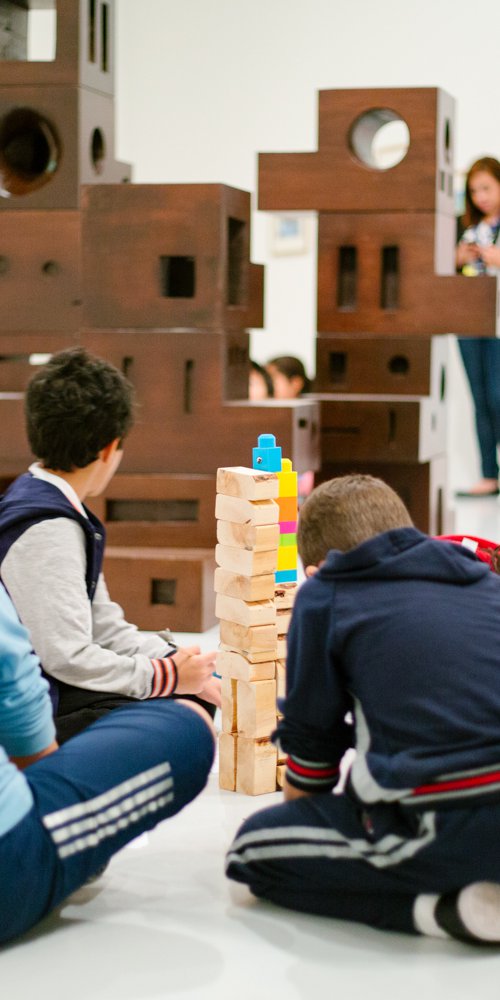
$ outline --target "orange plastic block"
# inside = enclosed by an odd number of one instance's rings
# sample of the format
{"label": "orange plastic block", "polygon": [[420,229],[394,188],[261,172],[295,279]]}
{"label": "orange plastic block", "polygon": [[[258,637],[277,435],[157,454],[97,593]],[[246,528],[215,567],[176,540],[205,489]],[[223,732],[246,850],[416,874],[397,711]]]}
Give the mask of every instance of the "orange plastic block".
{"label": "orange plastic block", "polygon": [[297,496],[280,497],[274,501],[279,507],[279,522],[288,522],[297,520]]}

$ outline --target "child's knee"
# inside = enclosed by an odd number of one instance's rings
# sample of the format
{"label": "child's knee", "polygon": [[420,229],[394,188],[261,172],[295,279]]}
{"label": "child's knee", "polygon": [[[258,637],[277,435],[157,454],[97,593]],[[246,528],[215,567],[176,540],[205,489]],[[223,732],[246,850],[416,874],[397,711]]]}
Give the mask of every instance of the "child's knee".
{"label": "child's knee", "polygon": [[207,711],[200,704],[190,700],[178,699],[176,704],[181,704],[195,712],[203,719],[209,730],[215,746],[217,734],[215,727],[211,718]]}

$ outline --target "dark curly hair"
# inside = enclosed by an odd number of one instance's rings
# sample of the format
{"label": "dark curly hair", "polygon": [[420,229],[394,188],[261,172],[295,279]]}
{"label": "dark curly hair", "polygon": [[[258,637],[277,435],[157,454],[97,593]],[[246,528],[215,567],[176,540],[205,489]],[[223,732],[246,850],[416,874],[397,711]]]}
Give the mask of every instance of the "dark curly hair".
{"label": "dark curly hair", "polygon": [[25,397],[25,413],[28,438],[33,453],[46,468],[68,472],[85,467],[96,460],[100,451],[117,438],[122,440],[133,425],[133,387],[118,369],[108,362],[90,354],[81,347],[57,352],[30,380]]}

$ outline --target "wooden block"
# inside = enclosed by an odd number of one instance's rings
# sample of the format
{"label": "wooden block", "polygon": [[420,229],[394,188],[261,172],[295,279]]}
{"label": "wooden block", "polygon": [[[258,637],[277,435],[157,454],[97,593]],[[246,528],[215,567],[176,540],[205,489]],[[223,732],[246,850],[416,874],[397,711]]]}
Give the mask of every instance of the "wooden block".
{"label": "wooden block", "polygon": [[[439,261],[443,246],[453,251],[455,240],[455,221],[433,211],[428,213],[390,212],[384,207],[384,211],[365,214],[358,211],[349,214],[323,213],[318,218],[318,255],[317,326],[323,335],[330,332],[364,336],[368,331],[375,336],[413,336],[427,338],[432,335],[453,333],[464,336],[495,335],[495,289],[488,280],[480,297],[467,276],[455,274],[454,256],[448,252],[446,261]],[[342,268],[342,252],[347,246],[355,257],[354,270]]]}
{"label": "wooden block", "polygon": [[105,552],[104,571],[111,598],[123,607],[127,619],[146,631],[158,631],[168,627],[174,630],[188,632],[203,632],[216,624],[213,585],[214,564],[213,549],[110,547]]}
{"label": "wooden block", "polygon": [[286,764],[278,764],[276,772],[276,780],[278,788],[283,789],[286,772]]}
{"label": "wooden block", "polygon": [[235,623],[222,620],[220,624],[220,634],[221,642],[224,646],[241,653],[253,662],[262,662],[277,658],[277,647],[278,639],[276,625],[268,625],[249,628]]}
{"label": "wooden block", "polygon": [[218,494],[216,498],[215,517],[222,521],[230,521],[238,524],[253,525],[266,525],[279,523],[279,508],[275,500],[257,501],[249,501],[245,499],[234,497],[228,497]]}
{"label": "wooden block", "polygon": [[237,681],[228,677],[222,677],[221,682],[221,710],[222,730],[227,733],[234,733],[238,731],[237,708]]}
{"label": "wooden block", "polygon": [[[85,307],[89,327],[155,328],[161,330],[206,326],[213,330],[246,329],[251,304],[249,300],[250,193],[220,184],[143,184],[123,185],[106,183],[86,187],[82,194],[83,216],[83,265],[86,290]],[[222,460],[213,467],[236,463]]]}
{"label": "wooden block", "polygon": [[278,636],[277,645],[276,660],[286,660],[287,651],[287,647],[286,636]]}
{"label": "wooden block", "polygon": [[85,502],[106,526],[107,545],[142,545],[178,547],[213,547],[216,542],[216,523],[214,517],[215,487],[215,475],[196,475],[154,474],[114,475],[104,493]]}
{"label": "wooden block", "polygon": [[[89,88],[112,96],[114,92],[114,68],[116,61],[115,32],[114,28],[116,4],[108,4],[106,25],[101,4],[95,4],[93,18],[89,8],[82,8],[80,0],[67,0],[57,7],[57,42],[53,58],[47,61],[30,61],[27,56],[27,48],[29,29],[29,12],[35,8],[54,8],[54,4],[15,1],[2,5],[3,57],[0,66],[0,83],[3,88],[14,83],[23,87],[47,85],[54,87],[64,85],[77,88]],[[25,99],[22,106],[31,105],[31,100]]]}
{"label": "wooden block", "polygon": [[277,473],[262,472],[249,468],[237,466],[226,468],[217,469],[216,490],[218,494],[256,501],[277,498],[279,494],[280,485]]}
{"label": "wooden block", "polygon": [[[4,154],[2,162],[2,189],[16,198],[17,216],[31,214],[33,218],[41,210],[55,210],[44,215],[47,223],[51,214],[56,217],[64,210],[77,209],[81,204],[83,185],[95,183],[96,165],[91,152],[97,126],[106,143],[106,155],[98,159],[99,177],[107,188],[128,186],[119,182],[130,179],[130,169],[114,160],[114,106],[112,97],[89,88],[77,86],[39,86],[35,87],[17,86],[2,86],[0,94],[0,110],[3,136],[22,135],[24,144],[29,136],[37,145],[38,153],[27,170],[18,157]],[[80,254],[77,260],[62,258],[62,270],[81,269]],[[13,198],[3,197],[0,212],[13,214]],[[49,247],[40,262],[52,260]],[[14,63],[3,62],[4,68],[16,68]],[[25,240],[26,254],[30,252],[29,241]],[[31,289],[26,289],[25,298],[31,297]],[[24,210],[19,211],[21,198]]]}
{"label": "wooden block", "polygon": [[276,660],[276,676],[277,698],[284,698],[286,695],[286,663],[282,660]]}
{"label": "wooden block", "polygon": [[258,665],[262,663],[267,663],[270,659],[271,654],[274,662],[277,654],[277,644],[275,650],[271,653],[270,651],[258,652],[247,650],[242,650],[234,643],[226,643],[221,641],[219,648],[222,651],[233,653],[237,653],[248,660],[253,665]]}
{"label": "wooden block", "polygon": [[0,392],[0,467],[2,476],[9,475],[16,476],[26,470],[33,458],[27,439],[25,427],[24,404],[24,394],[20,392]]}
{"label": "wooden block", "polygon": [[328,464],[323,467],[316,483],[336,477],[355,473],[368,474],[381,479],[397,492],[407,507],[415,525],[420,531],[434,535],[449,533],[453,520],[447,505],[446,498],[448,494],[446,456],[441,455],[426,463],[413,464],[376,462],[366,461],[362,463],[351,461]]}
{"label": "wooden block", "polygon": [[219,787],[225,790],[232,791],[236,791],[236,760],[237,738],[231,734],[222,731],[219,736]]}
{"label": "wooden block", "polygon": [[292,583],[288,583],[276,584],[275,589],[275,604],[277,609],[288,609],[293,607],[293,606],[298,589],[298,584],[294,582]]}
{"label": "wooden block", "polygon": [[446,388],[447,374],[450,368],[450,357],[449,338],[444,336],[432,337],[347,336],[321,334],[316,341],[316,375],[314,387],[316,392],[326,392],[419,395],[442,395]]}
{"label": "wooden block", "polygon": [[280,541],[280,527],[278,523],[267,525],[259,525],[243,524],[226,521],[217,520],[217,541],[224,545],[256,551],[276,551]]}
{"label": "wooden block", "polygon": [[275,661],[271,660],[258,663],[252,663],[242,655],[236,652],[231,652],[225,649],[218,649],[216,660],[216,670],[223,678],[227,677],[247,682],[254,681],[269,680],[274,678],[276,672]]}
{"label": "wooden block", "polygon": [[283,751],[278,744],[277,751],[277,761],[278,765],[282,764],[286,764],[288,760],[288,756],[287,752]]}
{"label": "wooden block", "polygon": [[[51,331],[50,335],[42,338],[48,341],[58,332],[59,338],[65,333],[67,347],[71,346],[82,320],[82,298],[80,264],[81,242],[81,217],[79,211],[18,211],[2,212],[2,308],[0,316],[0,332],[18,331]],[[3,207],[13,203],[13,198],[2,198]],[[0,116],[5,124],[2,104],[0,99]],[[17,356],[24,353],[20,342]],[[49,183],[43,191],[52,188]],[[44,351],[51,351],[47,345]],[[40,354],[45,348],[39,347]]]}
{"label": "wooden block", "polygon": [[234,573],[217,566],[214,576],[214,589],[217,594],[224,594],[251,602],[269,599],[273,599],[275,591],[275,581],[274,574],[265,574],[261,576],[249,577],[239,573]]}
{"label": "wooden block", "polygon": [[249,550],[217,544],[215,550],[215,558],[218,565],[227,570],[247,576],[261,576],[272,572],[276,569],[277,551],[262,551],[256,552]]}
{"label": "wooden block", "polygon": [[[259,156],[258,209],[275,211],[313,211],[334,217],[342,211],[367,218],[376,211],[402,216],[411,211],[454,215],[452,137],[455,132],[455,102],[445,91],[432,88],[361,88],[321,90],[318,95],[318,152],[264,153]],[[407,155],[392,169],[374,169],[371,138],[387,120],[386,111],[381,109],[390,109],[407,124],[411,138]],[[363,156],[355,144],[360,131],[364,142]]]}
{"label": "wooden block", "polygon": [[274,679],[253,682],[237,681],[230,682],[236,685],[237,692],[236,694],[238,707],[237,728],[239,733],[248,738],[256,739],[271,735],[276,725],[276,681]]}
{"label": "wooden block", "polygon": [[279,637],[286,635],[288,632],[292,616],[291,609],[276,609],[276,623]]}
{"label": "wooden block", "polygon": [[277,613],[273,600],[257,602],[246,602],[238,598],[217,594],[216,598],[215,615],[220,619],[233,622],[249,627],[272,624],[276,624]]}
{"label": "wooden block", "polygon": [[445,408],[429,397],[386,397],[339,394],[321,397],[321,446],[323,463],[338,462],[375,462],[407,463],[427,461],[446,450],[445,417]]}
{"label": "wooden block", "polygon": [[252,740],[237,736],[237,758],[236,791],[246,794],[253,795],[268,793],[276,790],[277,749],[268,739]]}

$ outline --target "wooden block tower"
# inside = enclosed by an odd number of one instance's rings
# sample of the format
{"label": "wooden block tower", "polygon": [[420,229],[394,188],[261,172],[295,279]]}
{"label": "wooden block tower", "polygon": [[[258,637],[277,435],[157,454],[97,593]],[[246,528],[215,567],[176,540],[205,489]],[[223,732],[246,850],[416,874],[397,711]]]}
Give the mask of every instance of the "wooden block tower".
{"label": "wooden block tower", "polygon": [[[132,185],[130,167],[114,160],[114,0],[0,0],[3,47],[0,62],[0,283],[3,307],[0,316],[0,480],[3,487],[32,460],[24,432],[23,393],[33,369],[53,352],[78,343],[113,362],[134,384],[138,406],[136,424],[127,440],[120,474],[112,480],[105,495],[91,503],[107,527],[108,541],[105,570],[111,595],[141,628],[155,630],[166,625],[181,631],[202,631],[215,623],[213,590],[215,471],[223,462],[236,463],[242,447],[250,449],[263,416],[299,469],[319,468],[319,406],[312,400],[266,406],[248,403],[249,328],[262,326],[264,268],[250,262],[250,194],[222,184]],[[33,8],[55,8],[57,33],[54,60],[32,62],[27,59],[28,22]]]}
{"label": "wooden block tower", "polygon": [[221,788],[253,795],[273,791],[281,784],[284,763],[270,739],[277,720],[277,697],[284,696],[285,678],[286,639],[297,583],[296,529],[297,515],[297,477],[288,459],[283,460],[274,435],[260,435],[257,447],[253,449],[253,468],[227,467],[218,469],[216,506],[217,534],[215,583],[217,616],[220,620],[220,649],[217,656],[217,669],[222,679],[222,729],[219,746],[220,754],[219,772]]}
{"label": "wooden block tower", "polygon": [[[319,93],[318,152],[259,155],[259,209],[288,212],[310,210],[318,211],[317,371],[315,388],[321,395],[321,470],[318,480],[359,470],[383,477],[400,493],[421,530],[443,530],[445,470],[446,346],[449,333],[465,336],[494,336],[496,331],[496,278],[479,283],[455,274],[454,256],[455,234],[453,168],[455,137],[455,101],[439,88],[327,90]],[[397,162],[380,165],[374,152],[381,129],[396,122],[407,127],[410,141]]]}

